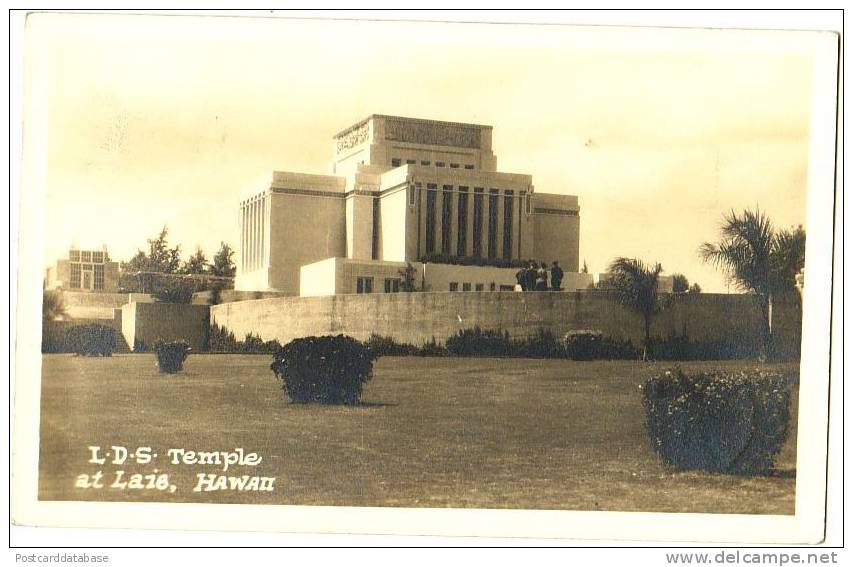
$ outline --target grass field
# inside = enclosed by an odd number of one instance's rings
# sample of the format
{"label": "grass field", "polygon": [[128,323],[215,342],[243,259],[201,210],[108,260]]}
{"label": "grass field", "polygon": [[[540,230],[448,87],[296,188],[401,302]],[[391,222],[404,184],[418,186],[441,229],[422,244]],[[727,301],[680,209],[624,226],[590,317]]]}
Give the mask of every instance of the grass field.
{"label": "grass field", "polygon": [[[42,500],[152,501],[379,506],[513,508],[779,514],[794,514],[796,423],[777,463],[778,475],[753,478],[668,470],[651,450],[644,429],[639,383],[670,364],[549,360],[457,358],[380,358],[359,407],[330,407],[288,404],[269,366],[272,357],[255,355],[190,355],[182,375],[159,375],[152,355],[124,355],[101,359],[45,354],[43,364],[39,494]],[[238,447],[258,453],[264,460],[257,466],[234,466],[225,474],[276,477],[274,492],[193,492],[199,473],[219,473],[221,466],[168,463],[167,449],[231,451]],[[90,464],[89,446],[126,446],[132,454],[139,447],[149,446],[159,456],[147,465]],[[116,470],[132,473],[152,473],[168,473],[175,492],[110,488]],[[77,476],[100,471],[105,474],[104,488],[75,488]],[[688,371],[711,366],[741,368],[748,363],[682,363]],[[781,365],[781,370],[796,371],[795,365]]]}

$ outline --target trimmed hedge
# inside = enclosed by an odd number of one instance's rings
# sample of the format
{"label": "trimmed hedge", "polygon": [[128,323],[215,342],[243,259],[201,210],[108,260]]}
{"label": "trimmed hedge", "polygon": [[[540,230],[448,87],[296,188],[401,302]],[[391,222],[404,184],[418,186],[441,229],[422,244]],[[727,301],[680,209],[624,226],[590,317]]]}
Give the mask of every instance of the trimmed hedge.
{"label": "trimmed hedge", "polygon": [[524,339],[513,341],[510,356],[526,358],[563,358],[564,352],[557,339],[550,330],[539,328],[534,336]]}
{"label": "trimmed hedge", "polygon": [[183,341],[165,342],[159,341],[155,343],[154,348],[160,373],[176,373],[182,370],[182,366],[188,355],[191,350],[187,342]]}
{"label": "trimmed hedge", "polygon": [[630,341],[604,336],[601,331],[593,330],[575,330],[567,333],[563,340],[563,352],[566,358],[580,361],[603,360],[630,360],[639,358],[640,353]]}
{"label": "trimmed hedge", "polygon": [[226,328],[222,327],[215,323],[210,326],[208,343],[209,351],[216,353],[235,353],[258,354],[273,354],[281,348],[281,344],[277,340],[263,341],[260,337],[251,333],[247,334],[243,341],[238,341],[234,333]]}
{"label": "trimmed hedge", "polygon": [[680,470],[700,469],[705,471],[747,475],[767,474],[772,468],[775,456],[780,452],[788,433],[790,414],[790,396],[789,381],[778,373],[760,370],[735,373],[712,371],[688,376],[677,368],[648,380],[643,386],[643,402],[646,412],[646,427],[654,449],[666,463]]}
{"label": "trimmed hedge", "polygon": [[116,347],[117,341],[117,333],[115,329],[103,325],[93,324],[75,326],[68,328],[65,333],[65,348],[68,352],[72,352],[81,356],[111,356]]}
{"label": "trimmed hedge", "polygon": [[311,337],[296,339],[282,347],[275,353],[271,368],[278,378],[282,380],[282,389],[293,403],[354,404],[358,403],[364,383],[371,379],[374,354],[363,344],[348,336],[333,336]]}
{"label": "trimmed hedge", "polygon": [[381,356],[404,356],[417,355],[419,350],[416,346],[409,344],[397,342],[393,337],[383,336],[373,332],[364,344],[371,352],[375,359]]}
{"label": "trimmed hedge", "polygon": [[375,358],[383,356],[420,356],[424,357],[445,356],[448,354],[444,346],[438,344],[434,337],[420,346],[413,345],[413,344],[397,342],[393,337],[379,335],[374,333],[363,343],[371,352]]}
{"label": "trimmed hedge", "polygon": [[459,330],[456,335],[449,337],[445,342],[445,346],[449,354],[460,356],[506,356],[512,353],[512,344],[508,332],[502,332],[498,330],[483,330],[478,325],[471,329]]}

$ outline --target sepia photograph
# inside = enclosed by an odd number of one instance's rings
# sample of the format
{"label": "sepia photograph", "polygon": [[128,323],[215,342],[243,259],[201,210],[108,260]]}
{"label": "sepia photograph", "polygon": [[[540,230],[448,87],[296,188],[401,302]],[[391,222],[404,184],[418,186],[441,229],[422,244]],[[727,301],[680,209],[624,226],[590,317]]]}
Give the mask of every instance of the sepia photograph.
{"label": "sepia photograph", "polygon": [[28,14],[23,37],[23,149],[12,521],[25,525],[470,535],[811,544],[822,539],[825,515],[839,36],[833,32],[633,27],[248,16],[57,12]]}

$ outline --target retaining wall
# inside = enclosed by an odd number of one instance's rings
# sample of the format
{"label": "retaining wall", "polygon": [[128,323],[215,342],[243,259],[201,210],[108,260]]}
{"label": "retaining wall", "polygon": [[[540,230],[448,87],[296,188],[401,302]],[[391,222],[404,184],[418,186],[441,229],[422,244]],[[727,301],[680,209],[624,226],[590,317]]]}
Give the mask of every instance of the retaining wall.
{"label": "retaining wall", "polygon": [[[297,337],[343,333],[360,340],[367,339],[373,333],[392,337],[401,342],[421,344],[434,338],[440,343],[460,330],[475,327],[506,330],[513,337],[528,337],[542,327],[560,336],[572,329],[595,329],[613,337],[628,339],[638,345],[643,341],[643,322],[640,316],[620,305],[611,293],[591,290],[575,292],[441,292],[346,295],[318,297],[288,297],[223,304],[210,307],[211,321],[234,332],[239,340],[250,332],[266,340],[277,339],[283,344]],[[670,305],[653,320],[651,335],[664,338],[686,334],[691,340],[712,340],[733,339],[753,346],[760,340],[759,324],[760,310],[756,296],[728,294],[677,294],[668,296]],[[799,302],[794,300],[774,306],[774,332],[782,352],[791,352],[799,343],[800,315]]]}
{"label": "retaining wall", "polygon": [[209,307],[205,305],[166,303],[144,303],[132,302],[122,308],[121,329],[125,339],[132,349],[140,341],[150,348],[158,340],[169,341],[186,340],[192,349],[199,351],[207,350],[209,333]]}

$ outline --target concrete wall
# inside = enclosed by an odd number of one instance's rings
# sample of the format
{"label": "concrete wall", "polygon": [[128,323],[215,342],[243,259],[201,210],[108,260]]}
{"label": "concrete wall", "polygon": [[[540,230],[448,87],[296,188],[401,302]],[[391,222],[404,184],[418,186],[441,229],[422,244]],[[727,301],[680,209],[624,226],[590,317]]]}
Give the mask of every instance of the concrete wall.
{"label": "concrete wall", "polygon": [[207,350],[209,329],[209,306],[201,305],[166,303],[144,303],[132,302],[122,308],[121,327],[122,333],[128,345],[132,348],[137,340],[143,342],[151,348],[157,340],[169,341],[186,340],[194,350]]}
{"label": "concrete wall", "polygon": [[65,333],[70,327],[96,324],[114,328],[117,332],[117,339],[116,352],[129,352],[129,347],[124,342],[122,328],[122,309],[112,309],[112,318],[79,318],[68,320],[49,321],[43,328],[43,345],[60,345],[64,344]]}
{"label": "concrete wall", "polygon": [[66,314],[73,319],[112,319],[114,310],[132,301],[149,303],[154,301],[151,295],[147,294],[109,293],[101,293],[77,291],[62,291],[62,297],[66,310]]}
{"label": "concrete wall", "polygon": [[[221,290],[218,303],[225,303],[237,301],[242,301],[287,296],[287,294],[282,292],[260,291],[241,291],[228,289],[230,290]],[[199,305],[211,305],[213,291],[207,290],[208,291],[197,292],[193,294],[191,303]]]}
{"label": "concrete wall", "polygon": [[[441,342],[461,329],[475,327],[506,330],[514,337],[529,336],[542,327],[560,336],[572,329],[597,329],[610,336],[628,339],[639,345],[643,338],[642,317],[621,306],[610,293],[597,291],[571,293],[537,292],[405,293],[269,299],[211,306],[211,320],[241,336],[251,332],[265,340],[278,339],[283,344],[297,337],[343,333],[362,340],[374,333],[390,336],[402,342],[420,344],[434,337]],[[747,295],[703,294],[684,294],[671,297],[672,304],[653,321],[652,334],[659,337],[678,336],[685,333],[693,340],[734,339],[750,345],[759,340],[759,308],[755,297]],[[790,348],[798,342],[799,313],[797,304],[779,304],[774,311],[779,344]]]}

